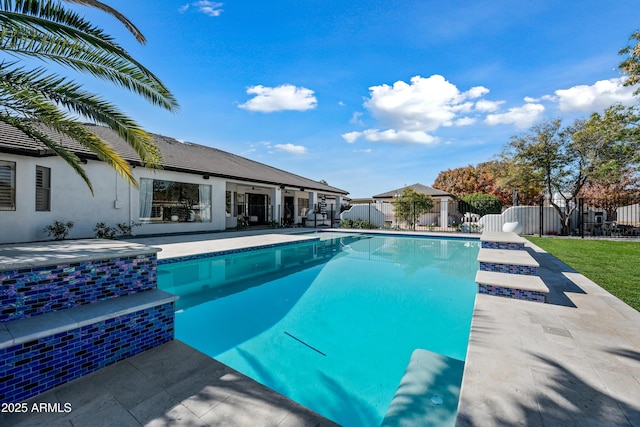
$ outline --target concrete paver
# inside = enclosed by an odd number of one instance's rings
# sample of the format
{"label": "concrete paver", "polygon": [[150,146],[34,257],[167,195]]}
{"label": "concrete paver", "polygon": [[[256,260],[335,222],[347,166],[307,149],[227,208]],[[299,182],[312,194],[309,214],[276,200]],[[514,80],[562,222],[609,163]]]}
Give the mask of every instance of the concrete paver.
{"label": "concrete paver", "polygon": [[36,402],[52,402],[71,403],[72,411],[68,413],[39,413],[3,415],[0,426],[40,426],[59,425],[79,427],[112,426],[281,426],[291,425],[291,420],[304,420],[305,425],[335,426],[336,424],[197,351],[177,339],[146,352],[107,367],[102,370],[46,392],[30,400],[29,406]]}
{"label": "concrete paver", "polygon": [[550,303],[546,304],[477,295],[459,407],[457,426],[640,426],[640,377],[634,374],[640,366],[640,314],[590,280],[572,270],[534,245],[527,243],[527,250],[541,265],[539,273],[550,290]]}

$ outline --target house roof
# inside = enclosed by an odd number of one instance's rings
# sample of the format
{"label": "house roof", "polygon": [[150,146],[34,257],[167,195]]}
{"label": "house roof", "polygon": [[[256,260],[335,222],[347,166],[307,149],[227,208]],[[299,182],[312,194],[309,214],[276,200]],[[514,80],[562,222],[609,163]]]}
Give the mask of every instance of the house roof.
{"label": "house roof", "polygon": [[402,194],[403,191],[408,188],[412,189],[418,193],[426,194],[430,196],[448,196],[453,197],[450,193],[440,190],[418,183],[411,185],[372,196],[376,199],[392,198],[399,194]]}
{"label": "house roof", "polygon": [[[220,177],[242,181],[286,186],[346,195],[347,191],[301,176],[214,148],[192,143],[183,143],[173,138],[151,133],[154,141],[161,150],[163,157],[163,169],[168,170]],[[0,122],[0,151],[31,156],[48,156],[53,155],[43,144],[27,136],[15,127]],[[110,145],[124,158],[132,164],[141,165],[140,158],[131,147],[109,128],[101,126],[86,124],[89,129]],[[81,158],[98,159],[90,150],[74,141],[50,130],[44,129],[50,135]]]}

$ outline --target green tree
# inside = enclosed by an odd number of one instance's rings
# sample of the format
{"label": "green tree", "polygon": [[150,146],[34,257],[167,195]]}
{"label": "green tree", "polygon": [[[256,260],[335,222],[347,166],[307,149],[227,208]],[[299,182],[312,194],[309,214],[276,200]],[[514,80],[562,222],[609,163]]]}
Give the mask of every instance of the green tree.
{"label": "green tree", "polygon": [[526,177],[543,185],[547,196],[562,220],[564,235],[571,230],[571,216],[577,205],[577,197],[587,183],[619,181],[632,168],[637,167],[640,136],[638,128],[640,118],[635,108],[625,108],[621,106],[612,106],[602,115],[595,113],[587,120],[579,120],[569,127],[562,129],[560,120],[554,120],[533,127],[527,135],[512,138],[503,153],[513,166],[512,174],[518,177]]}
{"label": "green tree", "polygon": [[406,223],[412,229],[418,221],[420,216],[430,212],[434,206],[434,202],[431,196],[421,193],[419,193],[410,188],[405,188],[402,194],[397,197],[393,202],[395,213],[396,221]]}
{"label": "green tree", "polygon": [[[568,233],[571,214],[575,208],[577,204],[568,202],[574,199],[576,194],[575,187],[581,187],[584,183],[583,175],[580,167],[576,168],[575,159],[570,151],[570,132],[561,128],[561,121],[557,119],[532,127],[526,136],[513,136],[502,155],[509,161],[513,168],[510,172],[514,177],[526,177],[543,185],[551,203],[562,219],[564,235]],[[564,197],[564,203],[556,203],[557,197]]]}
{"label": "green tree", "polygon": [[[628,45],[619,51],[619,54],[627,56],[619,65],[620,70],[628,77],[624,84],[627,86],[635,85],[640,83],[640,31],[636,31],[630,36]],[[640,93],[640,87],[634,93]]]}
{"label": "green tree", "polygon": [[476,193],[464,196],[461,200],[464,209],[460,209],[461,212],[471,212],[483,216],[489,214],[500,214],[502,211],[502,203],[498,197],[490,194]]}
{"label": "green tree", "polygon": [[[58,1],[48,0],[5,0],[0,3],[0,51],[6,55],[0,62],[0,121],[14,126],[46,146],[52,153],[61,157],[84,179],[93,194],[93,187],[78,157],[47,132],[43,126],[86,147],[111,166],[130,183],[137,186],[128,163],[107,144],[83,125],[82,121],[89,121],[109,127],[133,148],[146,166],[160,167],[161,153],[149,134],[139,125],[114,105],[95,94],[83,90],[80,85],[65,77],[47,71],[44,67],[29,68],[23,65],[24,59],[30,58],[47,63],[54,63],[75,71],[89,74],[139,95],[154,105],[173,111],[179,107],[173,95],[157,77],[135,59],[110,36]],[[123,15],[100,1],[88,0],[65,0],[69,2],[94,7],[115,17],[143,44],[145,39],[136,27]]]}

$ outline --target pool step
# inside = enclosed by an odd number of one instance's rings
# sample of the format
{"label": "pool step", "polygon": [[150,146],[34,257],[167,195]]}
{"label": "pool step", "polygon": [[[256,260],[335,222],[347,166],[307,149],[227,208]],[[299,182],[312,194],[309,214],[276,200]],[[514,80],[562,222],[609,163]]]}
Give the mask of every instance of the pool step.
{"label": "pool step", "polygon": [[526,249],[525,248],[526,239],[513,232],[484,232],[481,236],[481,247],[488,249],[522,250]]}
{"label": "pool step", "polygon": [[465,362],[423,349],[415,349],[412,354],[407,367],[380,427],[430,427],[451,426],[455,425],[457,407]]}
{"label": "pool step", "polygon": [[514,274],[479,270],[475,280],[479,287],[479,293],[516,299],[539,302],[546,302],[547,297],[549,290],[540,277],[530,275]]}
{"label": "pool step", "polygon": [[525,275],[536,275],[539,264],[529,253],[523,250],[493,249],[481,248],[478,255],[477,260],[480,264],[480,270]]}
{"label": "pool step", "polygon": [[479,269],[476,276],[476,281],[478,285],[478,293],[483,294],[537,302],[546,302],[549,289],[538,275],[539,264],[525,249],[526,240],[513,232],[484,232],[481,237],[481,248],[478,255]]}

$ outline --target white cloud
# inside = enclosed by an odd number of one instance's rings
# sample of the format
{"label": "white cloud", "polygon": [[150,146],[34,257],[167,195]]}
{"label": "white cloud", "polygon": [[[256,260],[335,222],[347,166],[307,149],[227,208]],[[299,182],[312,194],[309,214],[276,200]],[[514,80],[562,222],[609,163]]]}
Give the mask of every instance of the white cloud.
{"label": "white cloud", "polygon": [[361,132],[355,131],[351,132],[349,132],[341,135],[344,140],[348,143],[353,143],[361,136]]}
{"label": "white cloud", "polygon": [[488,93],[489,93],[489,89],[486,88],[482,86],[472,87],[469,91],[466,92],[469,98],[470,99],[474,99],[482,96]]}
{"label": "white cloud", "polygon": [[360,118],[364,114],[361,112],[354,112],[351,119],[350,118],[349,123],[364,126],[364,124]]}
{"label": "white cloud", "polygon": [[492,126],[500,124],[512,124],[519,128],[526,128],[532,126],[541,116],[545,109],[544,105],[533,103],[528,103],[520,107],[509,108],[508,112],[486,115],[485,123]]}
{"label": "white cloud", "polygon": [[308,153],[307,152],[307,148],[303,146],[296,145],[289,143],[285,144],[275,144],[274,147],[279,150],[282,151],[292,154],[300,155]]}
{"label": "white cloud", "polygon": [[636,88],[629,86],[623,86],[624,78],[614,78],[607,80],[602,80],[598,81],[592,85],[580,85],[572,87],[568,89],[558,90],[554,92],[561,111],[566,112],[574,111],[587,112],[600,111],[616,103],[621,103],[629,106],[635,104],[638,100],[634,97],[633,93]]}
{"label": "white cloud", "polygon": [[358,138],[363,138],[371,142],[388,142],[404,144],[415,144],[428,145],[437,143],[439,139],[423,131],[413,131],[389,129],[383,131],[376,129],[370,129],[360,132],[350,132],[342,135],[343,139],[349,143],[354,143]]}
{"label": "white cloud", "polygon": [[358,153],[358,152],[365,153],[371,153],[372,151],[372,149],[368,148],[370,149],[365,149],[353,150],[353,152]]}
{"label": "white cloud", "polygon": [[[466,126],[477,120],[466,115],[478,109],[477,104],[472,101],[488,93],[489,89],[482,86],[474,87],[463,93],[458,88],[440,75],[433,75],[427,78],[415,76],[409,82],[397,81],[392,86],[385,84],[369,87],[370,96],[363,105],[385,130],[371,129],[360,132],[350,132],[341,136],[350,144],[361,137],[369,141],[380,141],[396,143],[429,144],[437,143],[439,139],[430,134],[441,127]],[[353,115],[352,123],[360,118]]]}
{"label": "white cloud", "polygon": [[410,85],[400,80],[391,86],[385,84],[369,88],[371,96],[365,103],[365,107],[384,125],[394,129],[429,132],[435,130],[441,126],[450,126],[458,111],[468,111],[471,106],[463,101],[477,97],[479,93],[486,93],[486,89],[479,87],[473,88],[466,92],[460,92],[456,86],[447,81],[441,75],[434,75],[428,78],[418,76],[412,77]]}
{"label": "white cloud", "polygon": [[317,100],[312,90],[302,87],[287,84],[275,87],[267,87],[260,85],[252,86],[247,89],[247,94],[257,95],[248,101],[239,105],[239,108],[255,111],[268,113],[277,111],[288,110],[305,111],[310,109],[314,109],[317,105]]}
{"label": "white cloud", "polygon": [[184,5],[179,8],[179,13],[184,13],[192,6],[199,12],[212,17],[217,17],[224,11],[220,8],[223,6],[223,3],[209,1],[207,0],[201,0],[199,1],[192,2]]}
{"label": "white cloud", "polygon": [[504,101],[495,101],[481,100],[475,103],[475,110],[479,112],[486,112],[488,113],[496,111],[499,109],[500,105],[504,103]]}
{"label": "white cloud", "polygon": [[470,125],[475,124],[477,120],[476,118],[468,117],[463,117],[461,118],[456,120],[454,123],[455,126],[466,126]]}

